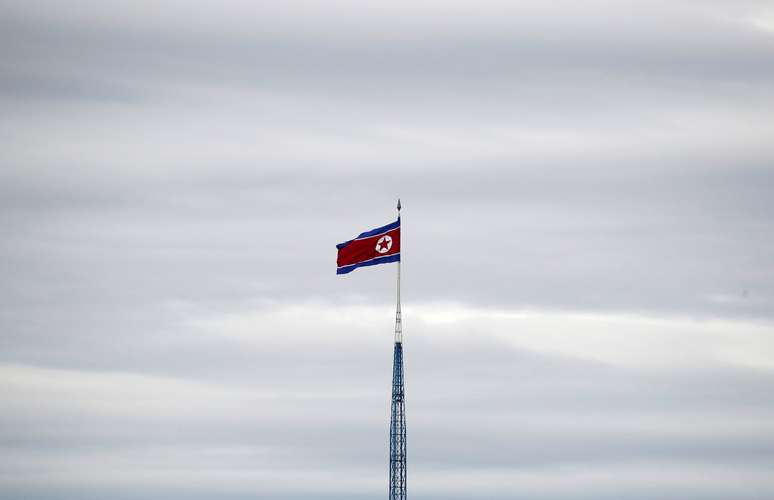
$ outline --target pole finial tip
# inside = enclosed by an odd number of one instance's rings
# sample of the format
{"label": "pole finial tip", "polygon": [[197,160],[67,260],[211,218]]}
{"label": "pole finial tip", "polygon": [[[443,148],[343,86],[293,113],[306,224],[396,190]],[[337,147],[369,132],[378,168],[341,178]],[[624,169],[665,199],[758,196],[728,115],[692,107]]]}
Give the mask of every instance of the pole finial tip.
{"label": "pole finial tip", "polygon": [[401,209],[401,202],[399,197],[398,199],[397,206],[397,210],[400,211]]}

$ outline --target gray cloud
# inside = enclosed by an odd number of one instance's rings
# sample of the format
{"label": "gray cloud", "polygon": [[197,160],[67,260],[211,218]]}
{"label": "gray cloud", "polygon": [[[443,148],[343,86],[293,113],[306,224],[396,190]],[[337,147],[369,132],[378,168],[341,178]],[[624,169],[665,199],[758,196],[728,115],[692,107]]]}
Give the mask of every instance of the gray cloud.
{"label": "gray cloud", "polygon": [[772,495],[771,384],[774,326],[772,89],[772,12],[767,2],[485,2],[271,4],[70,2],[40,2],[5,2],[0,9],[0,133],[4,137],[0,176],[0,394],[7,405],[0,419],[0,498],[127,498],[376,498],[384,493],[389,340],[394,268],[374,268],[342,278],[333,275],[334,244],[392,217],[396,195],[404,198],[404,263],[412,497],[432,498],[760,498]]}

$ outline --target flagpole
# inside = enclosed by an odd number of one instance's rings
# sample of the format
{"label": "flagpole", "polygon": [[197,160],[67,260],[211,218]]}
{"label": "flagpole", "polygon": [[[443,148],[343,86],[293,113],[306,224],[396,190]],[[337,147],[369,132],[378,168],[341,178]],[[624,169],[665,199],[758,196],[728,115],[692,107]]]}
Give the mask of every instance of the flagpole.
{"label": "flagpole", "polygon": [[[393,368],[390,429],[389,464],[389,500],[406,500],[406,428],[405,405],[404,374],[400,293],[400,260],[397,261],[397,296],[394,353],[393,358]],[[398,199],[397,209],[399,219],[401,206]]]}
{"label": "flagpole", "polygon": [[[402,323],[401,312],[400,289],[400,279],[401,263],[398,259],[397,266],[397,298],[396,313],[395,336],[395,343],[402,343]],[[400,199],[398,199],[397,208],[398,215],[398,219],[400,219],[400,215],[401,205]]]}

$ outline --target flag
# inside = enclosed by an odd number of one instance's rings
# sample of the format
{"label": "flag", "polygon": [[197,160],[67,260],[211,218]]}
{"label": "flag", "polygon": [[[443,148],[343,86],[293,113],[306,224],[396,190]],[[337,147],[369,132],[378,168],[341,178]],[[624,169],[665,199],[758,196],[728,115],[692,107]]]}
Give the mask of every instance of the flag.
{"label": "flag", "polygon": [[337,245],[338,252],[337,261],[337,274],[346,274],[360,267],[400,261],[400,216],[396,221],[381,227],[364,232],[355,238]]}

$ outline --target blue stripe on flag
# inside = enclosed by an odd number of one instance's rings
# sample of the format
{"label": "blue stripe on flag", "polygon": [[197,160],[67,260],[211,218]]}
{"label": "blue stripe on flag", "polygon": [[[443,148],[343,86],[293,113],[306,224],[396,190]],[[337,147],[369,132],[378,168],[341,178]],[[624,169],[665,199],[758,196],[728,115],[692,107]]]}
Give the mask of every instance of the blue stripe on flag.
{"label": "blue stripe on flag", "polygon": [[342,274],[346,274],[360,267],[370,266],[380,264],[392,262],[400,262],[400,252],[392,255],[387,256],[379,257],[369,260],[355,264],[344,266],[337,268],[337,275]]}
{"label": "blue stripe on flag", "polygon": [[362,233],[355,238],[342,243],[337,244],[336,246],[339,250],[344,247],[356,239],[366,238],[368,237],[377,235],[394,229],[400,227],[400,216],[396,221],[381,227],[373,229],[369,231]]}

